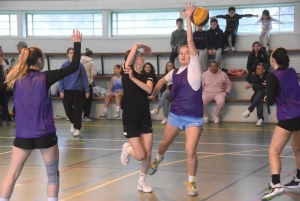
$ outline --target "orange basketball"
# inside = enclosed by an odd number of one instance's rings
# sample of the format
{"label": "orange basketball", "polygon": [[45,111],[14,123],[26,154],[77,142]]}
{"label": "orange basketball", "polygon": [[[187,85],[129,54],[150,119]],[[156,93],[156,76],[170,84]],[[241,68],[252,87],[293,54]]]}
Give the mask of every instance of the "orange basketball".
{"label": "orange basketball", "polygon": [[194,25],[197,26],[203,26],[208,22],[209,18],[209,13],[207,9],[203,7],[199,7],[195,8],[191,16],[191,20]]}

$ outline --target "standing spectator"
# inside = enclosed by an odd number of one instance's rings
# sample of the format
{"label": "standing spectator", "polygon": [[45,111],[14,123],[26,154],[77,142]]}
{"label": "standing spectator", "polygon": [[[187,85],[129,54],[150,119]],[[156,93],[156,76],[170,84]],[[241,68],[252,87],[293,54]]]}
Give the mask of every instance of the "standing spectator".
{"label": "standing spectator", "polygon": [[248,58],[247,63],[247,67],[248,73],[245,80],[251,84],[251,76],[256,72],[256,68],[258,63],[262,63],[266,64],[267,70],[269,70],[270,63],[269,56],[265,50],[265,48],[261,48],[260,42],[256,41],[252,44],[252,50],[249,55]]}
{"label": "standing spectator", "polygon": [[201,64],[201,68],[206,70],[208,67],[208,63],[207,65],[208,59],[208,55],[213,55],[215,56],[215,60],[217,61],[219,66],[220,66],[221,60],[221,55],[223,43],[223,31],[219,28],[218,21],[217,19],[211,19],[210,22],[210,29],[207,31],[206,32],[204,41],[205,43],[205,47],[206,47],[203,52],[200,59]]}
{"label": "standing spectator", "polygon": [[[170,94],[172,87],[172,82],[169,82],[163,86],[161,90],[160,90],[162,95],[161,96],[159,100],[159,102],[156,108],[151,111],[150,113],[154,115],[158,114],[162,106],[163,108],[164,118],[161,122],[161,124],[166,124],[166,123],[168,119],[170,104],[170,103],[172,100],[171,94]],[[160,79],[164,79],[164,75],[165,77],[171,70],[175,69],[174,65],[170,60],[166,65],[165,71],[163,77]]]}
{"label": "standing spectator", "polygon": [[7,89],[7,84],[4,83],[7,75],[7,71],[9,68],[9,63],[8,59],[4,57],[4,55],[2,47],[0,45],[0,104],[2,107],[2,113],[1,115],[2,125],[7,126],[9,125],[8,120],[7,122],[8,116],[8,106],[9,96],[9,92]]}
{"label": "standing spectator", "polygon": [[207,106],[211,101],[215,100],[217,105],[216,111],[214,113],[214,123],[219,123],[220,121],[219,115],[223,108],[225,104],[225,99],[226,97],[230,92],[232,88],[232,85],[227,74],[220,70],[216,61],[212,61],[210,64],[209,70],[203,73],[202,78],[203,96],[202,94],[203,99],[204,115],[204,123],[208,123],[209,119],[209,114],[207,110]]}
{"label": "standing spectator", "polygon": [[260,21],[261,23],[261,32],[259,36],[259,41],[262,47],[263,45],[264,47],[263,43],[262,38],[265,34],[266,36],[266,50],[269,51],[270,47],[270,42],[269,38],[272,27],[272,21],[277,22],[281,24],[283,24],[285,23],[271,17],[269,12],[268,10],[264,10],[262,13],[262,17],[256,22],[257,25]]}
{"label": "standing spectator", "polygon": [[154,88],[158,80],[158,79],[155,73],[155,69],[153,65],[150,63],[149,62],[145,63],[145,64],[141,70],[141,73],[144,74],[146,73],[147,75],[147,73],[150,74],[153,80],[153,88]]}
{"label": "standing spectator", "polygon": [[258,15],[249,14],[245,14],[241,15],[235,13],[235,7],[229,7],[228,10],[228,14],[224,15],[219,15],[211,17],[212,18],[222,18],[226,20],[226,26],[225,31],[223,36],[224,36],[223,40],[225,47],[224,51],[229,51],[230,49],[228,41],[228,37],[231,36],[231,51],[236,51],[235,45],[237,33],[238,32],[239,20],[244,17],[258,17]]}
{"label": "standing spectator", "polygon": [[[205,48],[205,44],[204,40],[206,31],[203,28],[205,27],[201,26],[197,26],[197,29],[193,34],[194,41],[196,48],[198,52],[199,58],[201,58],[202,53]],[[202,68],[202,72],[203,72],[207,69],[203,67]]]}
{"label": "standing spectator", "polygon": [[20,41],[16,46],[19,53],[20,55],[21,53],[21,52],[23,48],[27,48],[28,46],[26,42],[24,41]]}
{"label": "standing spectator", "polygon": [[[82,126],[82,107],[84,95],[85,92],[85,98],[89,98],[89,86],[86,71],[83,64],[81,62],[79,69],[74,73],[64,78],[59,81],[59,89],[60,95],[63,99],[63,103],[66,114],[71,123],[71,127],[70,130],[73,136],[80,136],[80,130]],[[62,69],[70,66],[73,58],[74,48],[68,48],[67,53],[68,61],[64,62],[61,67]]]}
{"label": "standing spectator", "polygon": [[172,50],[170,56],[170,61],[175,62],[175,58],[177,57],[179,53],[178,50],[180,47],[181,46],[187,44],[187,38],[186,31],[182,28],[183,26],[183,22],[182,18],[178,18],[176,21],[177,28],[176,30],[172,32],[170,45],[171,45]]}
{"label": "standing spectator", "polygon": [[263,63],[259,63],[256,69],[256,73],[252,74],[251,79],[251,83],[253,84],[248,84],[245,88],[246,90],[252,87],[252,88],[254,92],[253,96],[251,98],[251,104],[248,108],[242,115],[246,118],[248,118],[255,108],[256,106],[257,112],[257,116],[258,122],[257,120],[256,126],[261,126],[264,120],[263,111],[263,101],[264,97],[266,94],[266,78],[268,74],[268,72],[267,65]]}
{"label": "standing spectator", "polygon": [[114,116],[112,117],[117,118],[121,117],[120,116],[120,110],[121,102],[123,95],[122,74],[121,76],[122,70],[122,69],[121,65],[115,65],[114,68],[114,72],[115,76],[112,77],[111,80],[109,89],[107,94],[105,98],[104,109],[104,110],[100,115],[100,117],[107,117],[108,115],[108,107],[110,103],[111,99],[111,98],[115,98],[116,104],[116,112]]}
{"label": "standing spectator", "polygon": [[84,98],[83,103],[83,121],[90,121],[94,120],[90,117],[91,108],[92,104],[93,86],[93,79],[96,75],[95,65],[92,58],[93,56],[93,52],[87,48],[86,47],[86,51],[84,54],[81,58],[81,61],[85,68],[88,80],[89,86],[89,94],[90,94],[89,98]]}

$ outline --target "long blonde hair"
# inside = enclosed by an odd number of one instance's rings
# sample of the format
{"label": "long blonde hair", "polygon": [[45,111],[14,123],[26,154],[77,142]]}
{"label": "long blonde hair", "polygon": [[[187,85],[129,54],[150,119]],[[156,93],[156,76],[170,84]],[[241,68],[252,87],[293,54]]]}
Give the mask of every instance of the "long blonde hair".
{"label": "long blonde hair", "polygon": [[21,53],[18,59],[19,59],[18,63],[8,74],[6,78],[5,82],[7,85],[7,89],[13,89],[14,87],[15,82],[20,80],[25,76],[27,75],[27,70],[28,70],[30,66],[32,66],[36,65],[38,57],[43,59],[43,54],[42,50],[36,47],[31,47],[29,48],[23,48]]}

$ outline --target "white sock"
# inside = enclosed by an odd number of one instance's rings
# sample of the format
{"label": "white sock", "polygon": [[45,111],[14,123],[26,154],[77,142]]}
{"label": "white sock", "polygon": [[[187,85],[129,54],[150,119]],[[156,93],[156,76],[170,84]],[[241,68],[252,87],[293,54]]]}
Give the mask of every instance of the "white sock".
{"label": "white sock", "polygon": [[190,176],[189,174],[188,178],[189,176],[189,182],[192,182],[195,178],[195,176]]}
{"label": "white sock", "polygon": [[107,112],[108,110],[108,108],[104,108],[104,112]]}
{"label": "white sock", "polygon": [[58,201],[58,200],[57,196],[56,198],[49,198],[48,196],[48,201]]}
{"label": "white sock", "polygon": [[138,181],[145,181],[146,179],[147,174],[145,174],[141,172],[140,171],[140,176]]}
{"label": "white sock", "polygon": [[0,198],[0,201],[9,201],[9,199],[4,198]]}
{"label": "white sock", "polygon": [[126,150],[128,154],[130,154],[132,149],[132,146],[128,146]]}
{"label": "white sock", "polygon": [[120,106],[116,106],[116,111],[119,112],[120,110]]}
{"label": "white sock", "polygon": [[156,158],[158,161],[161,160],[164,155],[160,155],[159,156],[158,152]]}

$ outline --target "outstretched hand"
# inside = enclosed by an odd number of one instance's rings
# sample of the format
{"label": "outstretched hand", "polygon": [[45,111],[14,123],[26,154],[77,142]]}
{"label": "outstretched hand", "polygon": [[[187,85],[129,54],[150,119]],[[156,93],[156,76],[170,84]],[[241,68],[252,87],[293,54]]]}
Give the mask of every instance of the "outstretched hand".
{"label": "outstretched hand", "polygon": [[146,46],[142,49],[144,49],[144,52],[142,52],[146,55],[152,55],[152,51],[150,47],[148,46]]}
{"label": "outstretched hand", "polygon": [[184,11],[180,10],[181,14],[186,18],[190,18],[190,15],[191,17],[193,10],[194,12],[195,6],[193,3],[186,3],[186,10]]}
{"label": "outstretched hand", "polygon": [[73,43],[77,42],[81,42],[82,40],[82,33],[79,32],[81,31],[73,29],[73,34],[71,35],[71,39]]}

